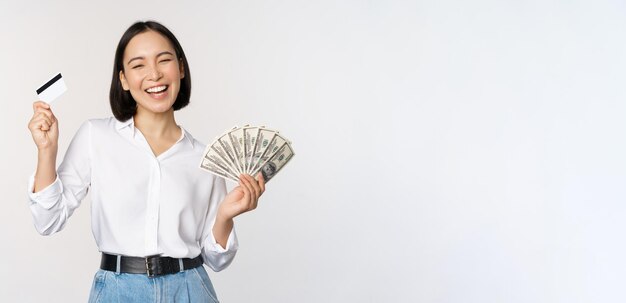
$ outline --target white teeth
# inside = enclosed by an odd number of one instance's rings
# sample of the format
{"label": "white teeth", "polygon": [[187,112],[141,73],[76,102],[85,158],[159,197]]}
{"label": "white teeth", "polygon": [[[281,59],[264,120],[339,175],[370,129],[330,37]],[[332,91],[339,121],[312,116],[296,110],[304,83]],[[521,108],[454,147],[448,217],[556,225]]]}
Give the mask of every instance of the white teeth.
{"label": "white teeth", "polygon": [[155,93],[163,91],[168,87],[166,86],[156,86],[158,87],[153,87],[146,90],[149,93]]}

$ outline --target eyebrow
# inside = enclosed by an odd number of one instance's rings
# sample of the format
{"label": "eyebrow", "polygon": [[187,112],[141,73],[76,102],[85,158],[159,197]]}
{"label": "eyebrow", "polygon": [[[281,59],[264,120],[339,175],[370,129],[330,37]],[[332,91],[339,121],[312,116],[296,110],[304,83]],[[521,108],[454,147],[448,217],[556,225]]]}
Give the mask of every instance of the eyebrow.
{"label": "eyebrow", "polygon": [[[168,51],[163,51],[156,55],[157,59],[159,56],[166,55],[170,55],[174,56],[175,55]],[[141,56],[137,57],[135,57],[130,59],[127,63],[128,64],[135,60],[145,59],[145,57]]]}

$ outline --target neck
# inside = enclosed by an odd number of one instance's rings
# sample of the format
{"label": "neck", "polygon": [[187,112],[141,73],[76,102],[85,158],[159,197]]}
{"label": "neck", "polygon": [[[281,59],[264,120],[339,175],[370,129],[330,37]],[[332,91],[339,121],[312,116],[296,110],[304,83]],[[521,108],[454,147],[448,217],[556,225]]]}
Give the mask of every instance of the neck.
{"label": "neck", "polygon": [[138,108],[137,112],[134,117],[134,124],[145,136],[154,137],[165,137],[178,133],[179,129],[175,121],[173,109],[163,113],[154,113],[142,111]]}

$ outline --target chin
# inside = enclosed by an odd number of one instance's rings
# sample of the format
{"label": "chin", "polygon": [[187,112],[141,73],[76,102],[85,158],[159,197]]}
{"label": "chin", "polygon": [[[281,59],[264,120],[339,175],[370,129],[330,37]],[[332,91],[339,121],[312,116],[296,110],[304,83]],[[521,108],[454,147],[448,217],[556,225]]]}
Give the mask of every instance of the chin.
{"label": "chin", "polygon": [[156,113],[165,113],[170,111],[171,109],[173,112],[172,105],[168,106],[170,107],[159,107],[153,108],[149,111]]}
{"label": "chin", "polygon": [[144,111],[154,113],[165,113],[171,110],[172,110],[173,105],[173,101],[172,103],[162,104],[148,104],[147,107],[144,103],[144,105],[140,104],[139,107]]}

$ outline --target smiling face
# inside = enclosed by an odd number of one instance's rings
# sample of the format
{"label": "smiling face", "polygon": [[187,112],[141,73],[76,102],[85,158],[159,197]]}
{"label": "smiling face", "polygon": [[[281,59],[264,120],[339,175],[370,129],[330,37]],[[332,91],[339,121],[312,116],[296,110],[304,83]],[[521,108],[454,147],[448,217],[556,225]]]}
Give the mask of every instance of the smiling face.
{"label": "smiling face", "polygon": [[130,92],[137,105],[137,115],[144,112],[157,113],[164,113],[173,111],[172,106],[176,100],[184,73],[184,67],[181,60],[177,58],[175,50],[169,40],[157,32],[149,30],[133,37],[124,50],[123,61],[124,68],[119,75],[123,89]]}

